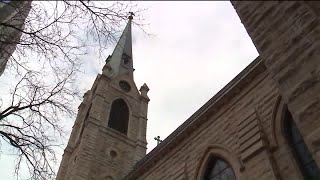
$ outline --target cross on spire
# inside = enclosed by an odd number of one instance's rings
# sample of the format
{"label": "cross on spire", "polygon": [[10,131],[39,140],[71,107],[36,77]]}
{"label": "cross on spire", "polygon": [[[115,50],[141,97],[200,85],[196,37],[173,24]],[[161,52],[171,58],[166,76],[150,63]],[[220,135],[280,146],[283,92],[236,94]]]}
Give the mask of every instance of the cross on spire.
{"label": "cross on spire", "polygon": [[160,139],[160,136],[158,136],[154,138],[157,142],[157,146],[158,145],[163,141]]}

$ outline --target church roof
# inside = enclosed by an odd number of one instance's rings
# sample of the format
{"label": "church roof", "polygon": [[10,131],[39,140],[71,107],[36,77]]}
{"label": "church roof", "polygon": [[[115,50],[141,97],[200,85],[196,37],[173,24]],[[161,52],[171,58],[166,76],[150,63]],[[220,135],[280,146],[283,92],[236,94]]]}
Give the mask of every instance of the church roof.
{"label": "church roof", "polygon": [[207,102],[190,117],[181,125],[165,139],[143,158],[139,161],[127,175],[124,179],[133,179],[137,178],[163,156],[167,152],[174,148],[177,143],[181,142],[185,138],[189,136],[187,135],[196,128],[207,120],[208,115],[212,113],[216,110],[227,101],[231,98],[239,93],[239,89],[243,88],[258,74],[264,72],[266,68],[260,58],[258,57],[252,62],[242,71],[224,87]]}
{"label": "church roof", "polygon": [[125,73],[133,74],[133,70],[132,51],[132,37],[131,26],[133,17],[130,14],[128,22],[119,40],[118,41],[116,46],[111,56],[107,57],[106,64],[109,64],[112,69],[112,74],[115,75],[119,75]]}

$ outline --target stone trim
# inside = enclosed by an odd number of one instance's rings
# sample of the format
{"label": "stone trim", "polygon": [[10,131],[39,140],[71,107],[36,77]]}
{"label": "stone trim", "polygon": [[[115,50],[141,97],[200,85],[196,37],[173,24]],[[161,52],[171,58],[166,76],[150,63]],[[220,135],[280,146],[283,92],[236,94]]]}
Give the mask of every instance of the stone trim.
{"label": "stone trim", "polygon": [[209,145],[205,151],[204,152],[202,157],[199,161],[196,171],[195,175],[195,179],[199,180],[203,179],[204,174],[208,163],[208,160],[213,156],[221,158],[228,162],[229,164],[232,168],[235,174],[237,179],[240,179],[241,175],[245,168],[241,159],[234,154],[232,153],[226,148],[221,145],[217,144],[212,144],[214,145]]}
{"label": "stone trim", "polygon": [[270,141],[270,145],[271,151],[275,151],[279,146],[279,140],[281,143],[281,138],[285,143],[282,130],[283,128],[282,122],[284,109],[285,106],[284,105],[283,98],[282,100],[281,96],[278,96],[273,111],[271,125],[272,131],[272,135]]}
{"label": "stone trim", "polygon": [[113,137],[118,139],[126,143],[127,143],[132,146],[135,146],[135,141],[131,139],[126,135],[116,131],[116,130],[113,129],[109,127],[100,127],[100,131],[102,131],[104,133],[108,134]]}

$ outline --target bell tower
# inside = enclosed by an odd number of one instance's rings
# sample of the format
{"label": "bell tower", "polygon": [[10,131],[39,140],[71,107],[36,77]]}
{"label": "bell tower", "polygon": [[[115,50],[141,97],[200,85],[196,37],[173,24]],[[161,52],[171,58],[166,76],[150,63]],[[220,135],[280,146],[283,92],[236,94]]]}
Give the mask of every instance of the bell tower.
{"label": "bell tower", "polygon": [[64,152],[57,176],[57,180],[66,180],[111,179],[115,180],[121,178],[127,174],[137,161],[146,155],[146,138],[147,112],[149,99],[147,95],[149,88],[144,83],[138,91],[133,76],[134,67],[133,69],[132,45],[131,26],[132,16],[129,16],[128,22],[111,56],[107,58],[105,66],[103,67],[102,74],[98,74],[91,89],[85,93],[83,102],[80,104],[78,114],[73,127],[68,144]]}

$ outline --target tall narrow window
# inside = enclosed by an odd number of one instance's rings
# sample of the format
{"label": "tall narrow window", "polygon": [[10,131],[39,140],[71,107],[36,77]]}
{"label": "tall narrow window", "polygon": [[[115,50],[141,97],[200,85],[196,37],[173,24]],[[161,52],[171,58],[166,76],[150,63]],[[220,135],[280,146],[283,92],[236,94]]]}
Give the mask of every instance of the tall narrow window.
{"label": "tall narrow window", "polygon": [[233,170],[229,164],[223,160],[219,158],[217,158],[212,157],[209,161],[204,176],[204,180],[236,180],[235,174]]}
{"label": "tall narrow window", "polygon": [[109,118],[108,126],[113,129],[118,131],[124,134],[127,134],[128,125],[129,115],[129,109],[127,105],[123,99],[117,99],[112,103],[111,110]]}
{"label": "tall narrow window", "polygon": [[319,168],[316,163],[312,157],[312,155],[308,149],[308,148],[305,143],[292,117],[291,113],[287,110],[286,109],[285,116],[285,130],[287,137],[287,139],[294,155],[305,179],[308,180],[312,180],[319,179],[320,177],[320,172]]}

